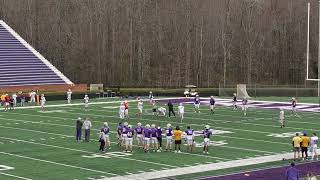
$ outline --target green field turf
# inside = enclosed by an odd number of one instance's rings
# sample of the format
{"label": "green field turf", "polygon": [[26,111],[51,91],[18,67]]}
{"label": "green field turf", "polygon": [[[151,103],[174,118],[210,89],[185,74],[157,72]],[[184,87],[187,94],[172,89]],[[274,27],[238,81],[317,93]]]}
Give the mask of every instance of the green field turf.
{"label": "green field turf", "polygon": [[[83,109],[83,105],[48,107],[45,113],[38,112],[40,108],[20,109],[10,112],[0,112],[0,180],[23,178],[28,179],[54,180],[95,179],[156,171],[181,167],[188,167],[203,164],[215,163],[240,159],[246,159],[261,156],[280,154],[291,151],[291,137],[273,137],[268,135],[273,134],[290,133],[306,131],[310,133],[315,131],[319,132],[318,123],[320,115],[316,113],[300,113],[301,119],[297,117],[287,117],[287,127],[281,130],[278,123],[278,111],[272,110],[265,110],[249,109],[247,117],[243,117],[240,110],[235,111],[226,107],[217,107],[214,115],[210,114],[207,106],[202,106],[201,114],[194,113],[191,105],[185,105],[186,112],[184,122],[180,123],[177,118],[155,117],[151,115],[144,115],[140,118],[136,117],[136,103],[130,102],[130,118],[129,123],[135,126],[137,122],[161,125],[163,128],[169,122],[173,125],[179,125],[184,130],[188,124],[195,130],[202,130],[207,123],[215,130],[224,131],[224,134],[214,135],[211,140],[226,144],[211,146],[209,155],[203,155],[201,147],[195,148],[193,153],[186,153],[186,147],[182,145],[182,153],[164,152],[156,152],[146,153],[142,150],[135,147],[132,154],[123,153],[116,144],[116,126],[119,121],[118,114],[119,99],[95,99],[91,102],[107,102],[103,104],[92,104],[86,113]],[[88,143],[76,143],[75,138],[75,118],[80,117],[90,117],[93,124],[91,135],[92,141]],[[288,161],[277,161],[279,162],[268,163],[251,166],[177,176],[176,179],[193,179],[204,176],[217,175],[258,168],[262,168],[277,165],[286,165]],[[103,122],[108,122],[113,131],[111,135],[112,146],[110,150],[101,157],[95,157],[96,154],[100,155],[98,150],[99,146],[97,133]],[[10,170],[1,170],[1,165],[15,168]],[[47,105],[64,103],[62,100],[57,102],[48,102]],[[203,137],[197,137],[195,142],[202,142]],[[150,109],[149,104],[145,103],[145,109]]]}

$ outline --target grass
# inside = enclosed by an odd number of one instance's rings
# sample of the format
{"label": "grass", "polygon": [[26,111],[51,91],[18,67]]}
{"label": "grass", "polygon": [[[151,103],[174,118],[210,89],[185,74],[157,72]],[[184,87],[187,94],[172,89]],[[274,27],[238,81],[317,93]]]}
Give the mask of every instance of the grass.
{"label": "grass", "polygon": [[[95,157],[91,155],[99,154],[98,150],[97,133],[103,122],[108,122],[112,130],[116,131],[116,126],[119,121],[117,114],[119,104],[118,99],[94,99],[95,102],[100,101],[109,103],[90,105],[89,111],[85,112],[82,105],[49,107],[45,110],[52,113],[40,113],[38,108],[20,109],[10,112],[0,112],[0,165],[14,167],[14,170],[0,171],[0,179],[14,179],[11,175],[27,178],[51,180],[62,179],[81,179],[109,177],[155,171],[180,167],[195,166],[199,164],[215,163],[243,158],[250,158],[267,154],[276,154],[291,151],[291,137],[278,138],[267,136],[273,133],[289,133],[306,131],[310,133],[319,130],[316,125],[320,116],[316,113],[301,113],[303,121],[296,117],[287,118],[287,125],[286,129],[280,129],[277,118],[279,111],[250,109],[247,117],[243,117],[241,111],[235,111],[226,107],[218,107],[215,114],[211,115],[206,107],[202,106],[201,114],[194,114],[192,105],[186,105],[186,117],[182,124],[175,118],[155,117],[148,114],[139,119],[134,115],[137,110],[135,102],[130,103],[131,118],[129,123],[135,125],[139,122],[146,124],[158,124],[164,127],[169,122],[174,125],[179,125],[184,130],[188,124],[195,130],[202,130],[207,123],[215,130],[227,131],[232,132],[213,136],[211,140],[225,142],[227,145],[210,147],[210,155],[202,155],[202,148],[196,148],[192,154],[187,154],[185,145],[181,148],[184,153],[178,154],[169,152],[153,153],[145,153],[140,149],[135,148],[133,155],[117,156],[120,151],[119,147],[115,144],[116,139],[115,132],[111,133],[112,147],[104,157]],[[77,143],[74,136],[75,132],[75,118],[80,117],[88,117],[92,120],[93,126],[90,143]],[[287,165],[287,160],[265,164],[192,174],[177,176],[176,179],[192,179],[209,175],[218,175],[240,171],[279,165]],[[51,101],[47,105],[64,103],[64,101]],[[202,137],[197,137],[195,142],[202,142]],[[151,107],[145,103],[145,110]]]}

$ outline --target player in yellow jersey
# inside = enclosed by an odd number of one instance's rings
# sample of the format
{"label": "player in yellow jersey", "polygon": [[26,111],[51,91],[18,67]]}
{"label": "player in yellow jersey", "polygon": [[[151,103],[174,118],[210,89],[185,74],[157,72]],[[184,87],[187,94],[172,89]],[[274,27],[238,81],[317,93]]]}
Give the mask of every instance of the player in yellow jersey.
{"label": "player in yellow jersey", "polygon": [[300,159],[300,151],[302,139],[301,138],[299,135],[299,132],[298,134],[297,132],[295,137],[293,137],[292,141],[294,156],[294,162],[297,158]]}
{"label": "player in yellow jersey", "polygon": [[181,146],[180,148],[181,144],[182,134],[183,133],[180,129],[178,125],[175,130],[174,129],[173,134],[175,142],[175,154],[176,152],[180,153],[181,151],[180,152],[181,148],[180,150]]}
{"label": "player in yellow jersey", "polygon": [[308,137],[306,132],[304,132],[303,136],[300,138],[302,139],[301,146],[302,158],[305,160],[307,160],[308,156],[308,148],[310,144],[310,137]]}

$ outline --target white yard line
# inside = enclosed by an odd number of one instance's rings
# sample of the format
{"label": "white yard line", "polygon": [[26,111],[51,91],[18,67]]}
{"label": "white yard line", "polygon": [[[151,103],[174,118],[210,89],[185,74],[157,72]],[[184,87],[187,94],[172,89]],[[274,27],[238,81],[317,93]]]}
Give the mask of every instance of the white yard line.
{"label": "white yard line", "polygon": [[19,155],[5,152],[1,152],[0,150],[0,154],[11,156],[27,159],[36,161],[48,163],[62,166],[78,169],[94,172],[105,174],[114,175],[112,176],[117,176],[117,174],[111,173],[106,172],[92,169],[82,167],[71,165],[55,162],[41,159],[29,157],[27,156]]}
{"label": "white yard line", "polygon": [[13,175],[12,174],[2,173],[0,171],[0,175],[2,175],[12,177],[19,179],[28,180],[32,180],[32,179],[24,177]]}
{"label": "white yard line", "polygon": [[232,168],[253,165],[271,162],[279,161],[285,158],[287,159],[292,157],[292,153],[288,153],[286,154],[276,155],[260,157],[238,160],[224,162],[209,164],[200,165],[188,167],[175,168],[175,169],[162,170],[155,172],[148,172],[130,175],[119,176],[108,178],[103,178],[99,180],[123,180],[132,179],[139,180],[152,179],[169,177],[182,175],[194,173],[198,173],[207,171],[211,171]]}

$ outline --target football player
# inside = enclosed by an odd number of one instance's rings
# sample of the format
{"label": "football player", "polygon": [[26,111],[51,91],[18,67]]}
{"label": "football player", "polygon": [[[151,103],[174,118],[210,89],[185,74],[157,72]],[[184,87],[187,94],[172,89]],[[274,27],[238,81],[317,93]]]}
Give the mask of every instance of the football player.
{"label": "football player", "polygon": [[194,130],[192,129],[191,128],[189,125],[185,131],[185,133],[187,141],[187,152],[192,152],[193,150],[194,134]]}
{"label": "football player", "polygon": [[182,123],[183,120],[184,118],[184,107],[182,103],[180,103],[178,107],[178,114]]}
{"label": "football player", "polygon": [[212,131],[210,130],[210,126],[208,125],[206,125],[204,130],[203,131],[204,142],[203,145],[204,143],[203,152],[205,154],[209,154],[208,149],[209,151],[210,139],[211,134],[212,136]]}
{"label": "football player", "polygon": [[196,113],[200,113],[200,99],[199,95],[196,95],[195,100],[194,98],[194,103],[195,111]]}
{"label": "football player", "polygon": [[139,148],[142,147],[143,147],[143,137],[144,139],[143,134],[143,128],[141,123],[139,123],[141,122],[137,123],[137,125],[135,129],[135,133],[137,142]]}
{"label": "football player", "polygon": [[165,131],[166,131],[166,151],[169,151],[167,150],[171,151],[172,149],[172,140],[173,130],[171,126],[171,124],[167,124],[167,127]]}

